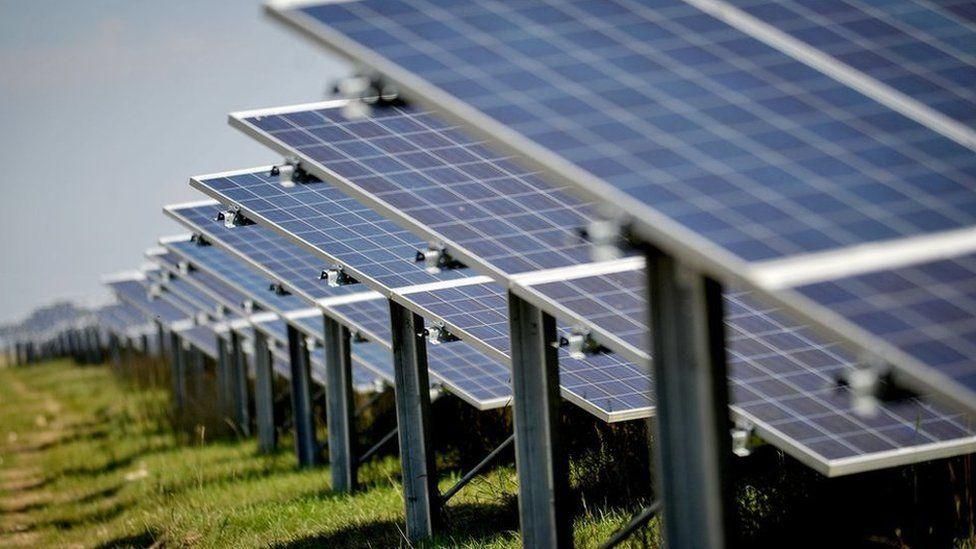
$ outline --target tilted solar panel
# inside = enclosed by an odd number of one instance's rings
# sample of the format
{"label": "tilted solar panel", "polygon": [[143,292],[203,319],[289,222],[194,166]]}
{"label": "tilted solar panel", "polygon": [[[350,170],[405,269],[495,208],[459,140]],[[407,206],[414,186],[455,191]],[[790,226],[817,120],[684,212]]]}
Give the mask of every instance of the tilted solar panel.
{"label": "tilted solar panel", "polygon": [[[815,69],[688,3],[664,0],[651,5],[593,1],[508,3],[491,0],[446,4],[417,0],[382,2],[369,0],[309,6],[272,8],[273,12],[325,43],[375,69],[398,85],[408,97],[464,123],[464,127],[545,172],[546,179],[566,184],[628,213],[624,221],[653,243],[711,274],[760,289],[833,336],[879,355],[893,364],[902,379],[976,409],[976,389],[935,363],[926,363],[794,292],[766,285],[757,263],[828,251],[846,252],[859,245],[930,236],[936,239],[971,228],[976,218],[976,156],[970,148]],[[346,179],[377,175],[365,165],[327,167],[336,160],[325,145],[338,133],[342,138],[358,127],[340,118],[306,128],[278,114],[252,112],[236,117],[237,124],[279,150],[298,151],[312,172],[323,177],[345,169]],[[884,259],[896,260],[897,250],[880,250]],[[968,250],[975,244],[971,236],[962,239]]]}
{"label": "tilted solar panel", "polygon": [[819,0],[815,3],[793,0],[772,2],[765,0],[730,0],[731,5],[847,65],[870,78],[910,97],[948,117],[976,130],[976,94],[973,90],[976,74],[976,10],[970,1],[941,2],[917,1],[873,2],[853,0]]}
{"label": "tilted solar panel", "polygon": [[114,292],[119,299],[138,309],[150,319],[159,321],[168,324],[187,318],[187,314],[171,304],[160,300],[150,300],[148,296],[148,289],[145,284],[145,279],[141,278],[134,278],[108,281],[106,285]]}
{"label": "tilted solar panel", "polygon": [[[854,369],[858,361],[837,344],[827,342],[809,327],[793,320],[784,311],[764,305],[747,292],[726,293],[726,320],[732,412],[755,423],[761,436],[824,474],[837,475],[969,452],[976,448],[976,421],[956,410],[936,405],[921,397],[882,403],[876,416],[867,418],[856,412],[850,391],[836,380]],[[644,271],[638,270],[543,284],[535,287],[564,306],[576,309],[607,330],[617,330],[622,326],[634,328],[626,332],[628,344],[647,349],[647,320]]]}
{"label": "tilted solar panel", "polygon": [[181,330],[178,332],[181,338],[192,345],[211,359],[217,360],[218,356],[216,334],[210,326],[198,325]]}

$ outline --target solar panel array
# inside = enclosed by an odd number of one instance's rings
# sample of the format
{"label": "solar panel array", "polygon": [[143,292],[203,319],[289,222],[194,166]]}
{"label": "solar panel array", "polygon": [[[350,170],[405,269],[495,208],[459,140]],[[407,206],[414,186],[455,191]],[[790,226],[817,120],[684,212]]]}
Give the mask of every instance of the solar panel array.
{"label": "solar panel array", "polygon": [[[271,339],[276,371],[288,376],[286,321],[309,337],[313,378],[324,383],[323,313],[354,332],[353,383],[361,391],[394,381],[388,297],[423,317],[429,330],[443,324],[461,340],[427,344],[431,380],[482,410],[512,404],[508,289],[555,315],[562,333],[584,327],[609,349],[579,357],[558,350],[562,396],[608,422],[654,414],[643,264],[640,257],[594,262],[593,223],[616,215],[636,236],[750,289],[725,291],[732,414],[755,425],[761,436],[824,474],[835,475],[976,450],[976,424],[970,416],[921,396],[880,403],[876,416],[858,415],[850,389],[838,383],[859,364],[848,344],[890,345],[915,362],[883,349],[899,367],[925,365],[922,386],[943,388],[949,379],[965,390],[951,394],[959,402],[976,401],[976,260],[966,237],[976,218],[976,157],[965,141],[976,119],[972,49],[976,11],[957,1],[872,3],[854,0],[768,2],[764,0],[654,0],[653,5],[615,0],[437,2],[429,0],[358,1],[274,8],[278,15],[391,78],[413,103],[371,109],[365,117],[344,100],[232,114],[230,122],[281,154],[297,157],[312,177],[284,186],[269,166],[193,178],[190,184],[216,200],[165,208],[167,213],[202,238],[169,238],[149,256],[166,271],[109,283],[124,304],[99,311],[106,325],[132,313],[162,320],[207,354],[215,357],[217,332],[231,325],[180,323],[228,308],[242,314],[270,310],[248,321]],[[764,276],[784,266],[797,270],[864,250],[866,244],[879,260],[857,258],[852,267],[775,286]],[[913,261],[897,257],[907,242],[941,242],[951,235],[964,249]],[[427,246],[444,247],[460,268],[426,269]],[[354,280],[336,287],[321,279],[323,270],[340,268]],[[824,54],[848,73],[834,74],[809,59]],[[217,220],[218,211],[239,209],[245,220]],[[927,108],[964,129],[933,124]],[[163,287],[162,295],[150,300],[147,281]],[[833,328],[807,324],[835,318]]]}
{"label": "solar panel array", "polygon": [[[765,287],[750,264],[829,251],[848,253],[855,246],[925,236],[938,237],[973,226],[976,216],[976,141],[967,117],[973,94],[947,80],[968,81],[972,60],[948,52],[972,37],[967,8],[896,3],[884,8],[831,1],[823,10],[790,10],[800,2],[766,10],[764,17],[783,16],[786,31],[846,30],[829,55],[857,48],[877,55],[860,55],[853,79],[840,78],[732,16],[721,0],[662,0],[650,5],[595,1],[508,3],[492,0],[445,4],[420,0],[361,1],[275,8],[280,17],[391,78],[412,99],[445,114],[531,166],[548,170],[546,177],[627,212],[635,231],[722,276],[734,273],[852,345],[877,349],[909,380],[976,409],[976,388],[968,371],[961,374],[919,353],[907,355],[894,350],[898,343],[870,335],[872,330],[781,288]],[[280,150],[300,150],[312,168],[376,182],[377,170],[329,144],[332,139],[363,152],[369,139],[355,121],[300,118],[270,112],[241,114],[237,123]],[[869,83],[900,89],[939,110],[947,124],[937,124],[919,108],[899,106],[891,93],[862,92]],[[943,51],[921,73],[900,58],[922,41]],[[427,129],[455,130],[425,123],[430,114],[420,108],[391,111]],[[903,66],[902,74],[888,74],[880,57]],[[881,263],[900,260],[897,250],[881,250]],[[399,164],[379,163],[379,172],[404,173]],[[935,73],[951,64],[952,77]],[[963,134],[944,128],[959,123]]]}

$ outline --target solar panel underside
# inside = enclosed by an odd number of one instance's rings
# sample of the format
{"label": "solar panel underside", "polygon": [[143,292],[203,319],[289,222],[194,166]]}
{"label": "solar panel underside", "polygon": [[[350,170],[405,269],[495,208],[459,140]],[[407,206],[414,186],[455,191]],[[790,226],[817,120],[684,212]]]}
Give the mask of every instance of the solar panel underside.
{"label": "solar panel underside", "polygon": [[182,339],[188,342],[200,351],[210,358],[216,360],[218,357],[216,334],[211,327],[202,325],[197,325],[178,332]]}
{"label": "solar panel underside", "polygon": [[[976,156],[972,151],[686,3],[667,0],[639,5],[598,1],[508,3],[491,0],[440,5],[421,0],[382,2],[368,0],[279,10],[280,15],[329,44],[376,67],[425,104],[450,111],[507,150],[523,151],[590,194],[632,213],[637,229],[660,239],[664,234],[681,254],[744,274],[744,264],[967,228],[976,221]],[[361,123],[328,116],[301,119],[271,112],[244,114],[238,124],[267,144],[301,153],[315,172],[321,165],[348,178],[376,178],[375,168],[349,158],[332,141],[368,142],[369,136],[355,131]],[[976,407],[976,386],[964,385],[933,363],[918,363],[890,351],[912,379]],[[837,336],[873,348],[883,344],[835,315],[820,324]],[[798,311],[819,318],[830,313],[808,302]],[[423,125],[427,115],[415,110],[413,122]]]}
{"label": "solar panel underside", "polygon": [[976,59],[976,8],[970,0],[935,2],[920,0],[901,0],[890,2],[872,2],[853,0],[818,0],[814,2],[791,0],[773,2],[765,0],[731,0],[735,7],[874,79],[919,101],[933,109],[972,128],[976,128]]}
{"label": "solar panel underside", "polygon": [[[732,410],[756,423],[760,435],[827,475],[844,474],[976,450],[976,422],[960,412],[933,404],[922,397],[882,404],[877,416],[866,418],[855,412],[849,390],[836,384],[838,377],[854,368],[857,360],[837,344],[825,341],[810,328],[792,320],[784,311],[763,305],[747,292],[726,293],[726,323]],[[608,275],[542,284],[535,288],[562,304],[588,316],[604,328],[633,327],[625,337],[631,345],[647,348],[647,318],[643,271],[629,271]]]}
{"label": "solar panel underside", "polygon": [[[245,295],[209,273],[204,271],[192,270],[188,273],[184,273],[181,268],[181,258],[168,250],[164,253],[152,254],[150,258],[174,276],[178,277],[189,283],[209,297],[229,309],[235,311],[243,311],[244,303],[247,299]],[[177,239],[164,237],[163,241],[172,241]]]}
{"label": "solar panel underside", "polygon": [[116,295],[119,299],[128,303],[138,309],[149,318],[168,324],[184,319],[188,316],[182,311],[171,304],[160,300],[148,300],[148,289],[142,280],[120,280],[107,283],[107,285]]}

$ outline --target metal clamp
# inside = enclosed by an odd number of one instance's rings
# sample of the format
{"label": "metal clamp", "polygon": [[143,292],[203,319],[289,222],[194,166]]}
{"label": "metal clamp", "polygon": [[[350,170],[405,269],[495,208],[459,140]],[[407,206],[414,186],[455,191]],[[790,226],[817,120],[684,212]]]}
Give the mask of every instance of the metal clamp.
{"label": "metal clamp", "polygon": [[628,232],[622,222],[616,219],[603,219],[590,222],[587,227],[577,230],[579,236],[592,244],[590,254],[593,261],[607,261],[622,258],[626,250],[633,248],[632,244],[627,236]]}
{"label": "metal clamp", "polygon": [[351,334],[351,338],[352,342],[357,343],[367,343],[370,341],[368,337],[361,332],[357,330]]}
{"label": "metal clamp", "polygon": [[429,343],[436,345],[449,342],[458,341],[458,337],[447,330],[443,323],[439,322],[425,328],[423,332],[419,335],[426,338]]}
{"label": "metal clamp", "polygon": [[332,92],[334,96],[351,100],[346,105],[343,110],[345,116],[350,119],[367,117],[371,112],[372,108],[377,107],[399,106],[404,104],[398,89],[394,84],[387,82],[376,73],[360,73],[352,76],[338,80],[332,87]]}
{"label": "metal clamp", "polygon": [[285,157],[283,164],[273,166],[270,171],[270,176],[279,178],[279,184],[286,188],[291,188],[300,183],[306,183],[312,180],[312,177],[301,167],[299,158],[293,156]]}
{"label": "metal clamp", "polygon": [[231,228],[254,224],[254,222],[249,219],[241,212],[239,207],[232,207],[227,210],[219,212],[215,217],[215,221],[223,221],[225,228]]}
{"label": "metal clamp", "polygon": [[431,243],[426,251],[417,251],[415,257],[416,262],[424,262],[426,271],[430,273],[435,274],[445,270],[464,268],[464,264],[457,260],[448,252],[443,244]]}
{"label": "metal clamp", "polygon": [[191,236],[190,241],[198,246],[209,246],[210,244],[209,240],[203,235],[199,233],[195,233]]}
{"label": "metal clamp", "polygon": [[319,278],[321,280],[326,280],[329,287],[338,287],[358,283],[358,280],[348,274],[344,271],[344,267],[340,265],[337,265],[331,268],[321,271]]}
{"label": "metal clamp", "polygon": [[855,368],[842,376],[840,383],[847,386],[850,391],[852,400],[852,407],[857,414],[867,417],[872,417],[876,415],[880,407],[880,401],[885,398],[886,386],[890,376],[890,367],[886,361],[873,356],[862,359]]}
{"label": "metal clamp", "polygon": [[737,419],[731,431],[732,445],[732,451],[734,455],[741,457],[748,457],[753,451],[756,446],[755,427],[751,421],[743,419]]}
{"label": "metal clamp", "polygon": [[147,293],[148,299],[151,301],[157,299],[162,295],[163,291],[162,285],[158,283],[154,283],[148,286]]}
{"label": "metal clamp", "polygon": [[184,260],[178,262],[177,266],[179,273],[184,275],[188,275],[193,269],[189,262]]}
{"label": "metal clamp", "polygon": [[609,352],[608,349],[596,342],[592,337],[590,331],[584,328],[574,328],[571,332],[566,335],[561,337],[555,346],[566,348],[572,358],[579,360],[586,358],[589,355]]}
{"label": "metal clamp", "polygon": [[279,282],[273,282],[269,284],[269,290],[273,292],[276,296],[287,296],[292,294]]}

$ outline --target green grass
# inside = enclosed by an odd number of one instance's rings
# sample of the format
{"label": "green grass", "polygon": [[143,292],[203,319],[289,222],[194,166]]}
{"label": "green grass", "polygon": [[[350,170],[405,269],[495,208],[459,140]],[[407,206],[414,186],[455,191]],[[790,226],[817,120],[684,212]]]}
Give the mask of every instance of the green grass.
{"label": "green grass", "polygon": [[[208,441],[205,432],[190,440],[173,432],[166,417],[166,393],[159,389],[136,389],[117,380],[106,367],[76,367],[61,361],[28,368],[0,368],[0,546],[183,546],[341,546],[384,547],[405,546],[398,459],[389,455],[365,466],[359,474],[364,488],[349,496],[330,493],[328,469],[297,470],[288,440],[282,441],[282,451],[270,456],[257,455],[255,441]],[[518,547],[515,471],[511,466],[501,466],[481,477],[463,491],[446,507],[444,531],[431,545],[482,547]],[[575,524],[576,544],[590,547],[607,538],[637,507],[636,503],[628,509],[583,511]],[[458,477],[455,472],[442,480],[442,490]]]}

